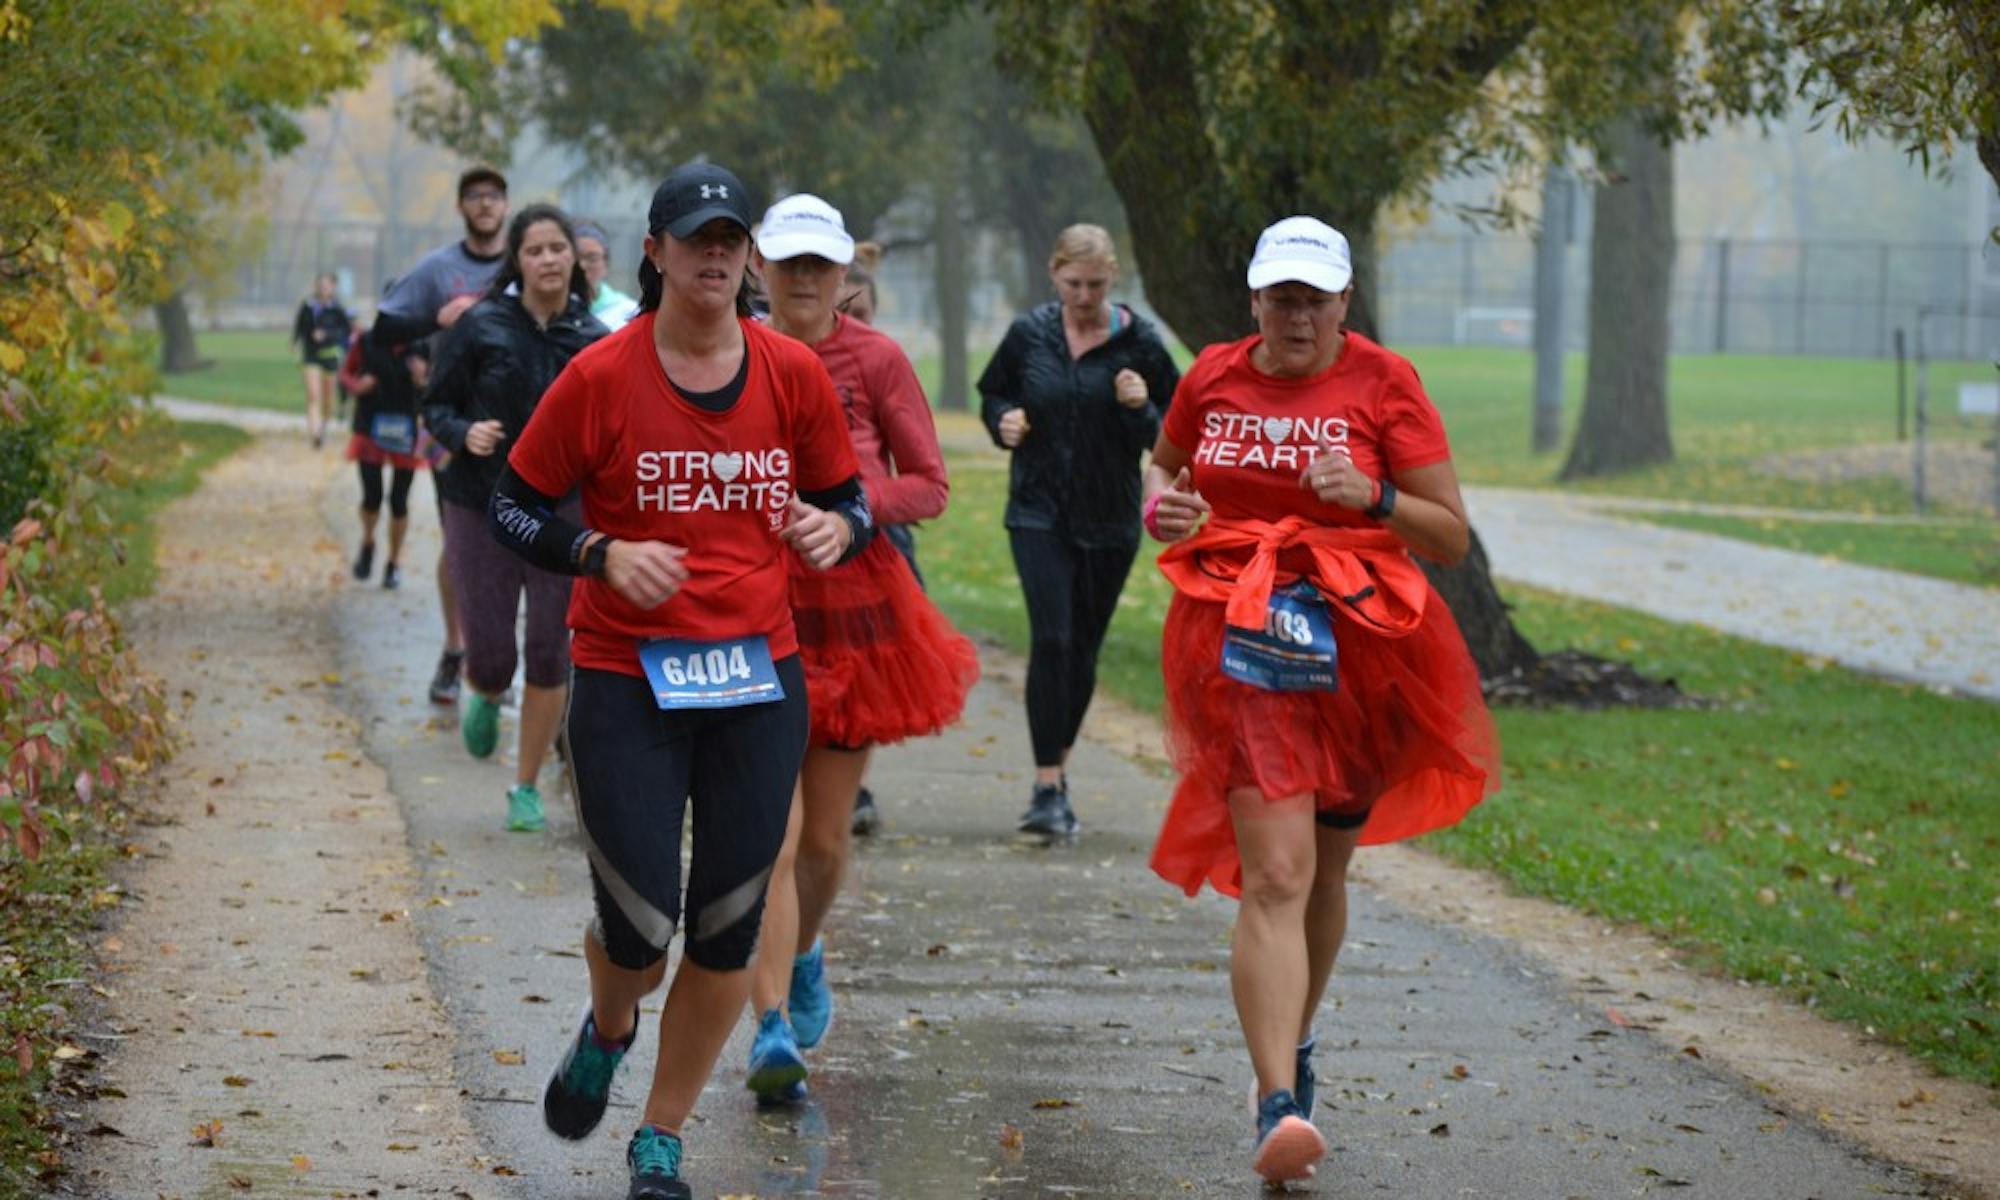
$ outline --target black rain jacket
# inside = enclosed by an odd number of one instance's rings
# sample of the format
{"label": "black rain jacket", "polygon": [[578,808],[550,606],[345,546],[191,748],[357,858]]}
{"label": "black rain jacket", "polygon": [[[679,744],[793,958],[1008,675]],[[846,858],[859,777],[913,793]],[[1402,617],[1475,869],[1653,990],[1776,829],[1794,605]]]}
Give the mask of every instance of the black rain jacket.
{"label": "black rain jacket", "polygon": [[[1140,535],[1140,456],[1152,447],[1181,374],[1151,322],[1120,305],[1124,325],[1104,343],[1076,359],[1071,358],[1058,303],[1050,301],[1017,318],[978,381],[983,419],[997,446],[1000,418],[1009,408],[1023,408],[1031,428],[1011,453],[1010,490],[1004,521],[1006,528],[1054,532],[1080,548],[1110,548],[1136,545]],[[1150,404],[1134,411],[1116,402],[1113,381],[1119,371],[1129,366],[1147,381]]]}
{"label": "black rain jacket", "polygon": [[[587,303],[572,294],[566,309],[540,328],[515,293],[482,298],[439,338],[429,386],[424,395],[424,422],[433,437],[453,454],[441,481],[444,500],[485,511],[508,457],[544,393],[574,355],[609,332],[589,311]],[[465,451],[465,435],[473,423],[487,419],[500,419],[507,434],[493,454],[482,457]]]}

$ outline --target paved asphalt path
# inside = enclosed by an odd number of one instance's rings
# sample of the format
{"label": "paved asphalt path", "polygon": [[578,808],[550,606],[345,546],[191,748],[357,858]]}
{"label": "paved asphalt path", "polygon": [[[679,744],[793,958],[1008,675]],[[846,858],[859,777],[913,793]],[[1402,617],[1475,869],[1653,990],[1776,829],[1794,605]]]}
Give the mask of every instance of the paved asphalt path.
{"label": "paved asphalt path", "polygon": [[[1144,864],[1170,782],[1087,741],[1070,768],[1085,832],[1072,844],[1046,848],[1010,834],[1027,789],[1025,731],[1016,694],[1002,683],[982,682],[961,725],[936,739],[881,753],[872,781],[888,819],[887,834],[864,844],[829,928],[830,972],[841,1005],[827,1044],[813,1055],[812,1100],[798,1111],[759,1115],[741,1085],[748,1030],[739,1028],[686,1136],[698,1196],[1253,1196],[1248,1070],[1229,1004],[1227,945],[1233,906],[1209,893],[1191,902],[1153,877]],[[1325,1196],[1609,1197],[1653,1194],[1819,1198],[1934,1195],[1914,1174],[1864,1158],[1739,1081],[1608,1015],[1503,943],[1418,918],[1361,889],[1345,953],[1320,1024],[1321,1126],[1334,1149],[1310,1193]],[[351,706],[404,811],[423,898],[413,906],[435,991],[456,1027],[455,1072],[486,1150],[514,1174],[491,1177],[496,1197],[621,1197],[623,1143],[636,1121],[658,1027],[649,1025],[619,1081],[606,1125],[580,1145],[544,1133],[535,1101],[585,992],[578,943],[589,909],[584,860],[555,770],[544,777],[551,825],[539,836],[502,832],[506,763],[470,761],[454,728],[423,696],[440,640],[428,568],[436,551],[427,482],[418,484],[416,530],[400,593],[356,584],[333,617]],[[342,474],[321,500],[329,530],[351,542],[351,493]],[[502,724],[503,757],[513,745],[513,720]]]}

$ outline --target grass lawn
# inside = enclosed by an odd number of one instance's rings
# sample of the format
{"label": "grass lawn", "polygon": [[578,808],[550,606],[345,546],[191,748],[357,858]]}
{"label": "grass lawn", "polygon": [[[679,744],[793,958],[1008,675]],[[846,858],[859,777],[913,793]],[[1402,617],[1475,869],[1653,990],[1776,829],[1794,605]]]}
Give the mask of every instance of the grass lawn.
{"label": "grass lawn", "polygon": [[161,376],[157,385],[161,394],[199,401],[300,413],[304,413],[304,393],[298,349],[287,341],[287,330],[207,332],[196,335],[200,356],[214,365],[191,372]]}
{"label": "grass lawn", "polygon": [[[101,904],[116,901],[101,891],[113,837],[89,810],[43,809],[41,813],[56,833],[35,863],[9,851],[0,855],[0,1030],[28,1034],[45,1060],[55,1034],[73,1021],[59,1007],[77,1004],[78,982],[86,977],[85,933],[97,923]],[[231,427],[152,420],[109,449],[119,474],[97,497],[111,517],[124,548],[124,562],[97,579],[113,604],[149,592],[156,577],[154,519],[163,504],[192,490],[204,470],[247,442],[249,436]],[[0,1071],[0,1195],[42,1194],[43,1173],[56,1169],[43,1125],[43,1104],[74,1101],[38,1091],[44,1081],[44,1061],[27,1077],[11,1069]],[[105,814],[117,821],[115,807]]]}
{"label": "grass lawn", "polygon": [[1721,535],[1802,552],[1990,587],[2000,586],[2000,524],[1989,521],[1913,525],[1834,521],[1803,521],[1665,512],[1620,514],[1668,526]]}
{"label": "grass lawn", "polygon": [[[1787,652],[1552,594],[1509,589],[1523,631],[1542,648],[1576,647],[1627,660],[1724,704],[1703,712],[1498,712],[1508,771],[1504,791],[1455,830],[1427,839],[1438,852],[1501,872],[1522,889],[1659,931],[1719,972],[1778,986],[1827,1014],[1860,1024],[1948,1072],[2000,1087],[2000,896],[1991,869],[2000,858],[2000,810],[1993,802],[2000,757],[1992,706],[1874,680]],[[952,509],[922,531],[920,554],[934,597],[962,625],[1024,649],[1026,622],[1000,522],[1006,476],[984,456],[954,459]],[[1148,542],[1129,583],[1102,658],[1102,686],[1142,709],[1159,710],[1158,645],[1168,593]]]}

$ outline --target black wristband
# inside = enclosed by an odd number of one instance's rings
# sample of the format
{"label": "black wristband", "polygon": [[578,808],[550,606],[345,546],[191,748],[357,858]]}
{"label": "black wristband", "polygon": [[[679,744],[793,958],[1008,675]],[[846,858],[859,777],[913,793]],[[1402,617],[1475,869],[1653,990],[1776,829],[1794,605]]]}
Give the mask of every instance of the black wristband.
{"label": "black wristband", "polygon": [[1385,477],[1379,480],[1380,495],[1374,504],[1364,510],[1364,515],[1378,521],[1386,520],[1394,511],[1397,495],[1396,489],[1391,481]]}
{"label": "black wristband", "polygon": [[608,558],[608,547],[612,539],[604,536],[588,546],[584,551],[581,562],[581,575],[593,578],[603,578],[606,569]]}

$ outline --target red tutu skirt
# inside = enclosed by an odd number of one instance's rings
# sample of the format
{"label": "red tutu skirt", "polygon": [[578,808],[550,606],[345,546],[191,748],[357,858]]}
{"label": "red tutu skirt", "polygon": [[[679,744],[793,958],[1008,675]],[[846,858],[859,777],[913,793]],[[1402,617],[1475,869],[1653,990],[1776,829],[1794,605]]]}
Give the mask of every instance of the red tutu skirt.
{"label": "red tutu skirt", "polygon": [[815,571],[796,554],[788,554],[790,595],[806,678],[813,743],[853,747],[887,743],[934,733],[957,720],[979,671],[976,649],[932,604],[891,542],[880,535],[853,560],[826,571]]}
{"label": "red tutu skirt", "polygon": [[345,451],[345,456],[348,461],[387,466],[399,470],[421,470],[429,466],[428,460],[419,453],[404,454],[386,450],[365,434],[353,433]]}
{"label": "red tutu skirt", "polygon": [[1498,737],[1481,693],[1477,672],[1447,606],[1433,590],[1418,628],[1402,638],[1379,637],[1335,616],[1339,690],[1276,693],[1233,680],[1220,671],[1224,605],[1175,594],[1164,627],[1163,658],[1169,751],[1181,775],[1151,861],[1155,872],[1193,896],[1205,881],[1227,895],[1240,895],[1242,872],[1226,794],[1235,788],[1256,787],[1268,801],[1311,793],[1319,812],[1369,813],[1359,839],[1365,844],[1391,842],[1454,824],[1500,784]]}

